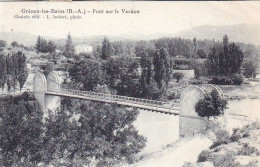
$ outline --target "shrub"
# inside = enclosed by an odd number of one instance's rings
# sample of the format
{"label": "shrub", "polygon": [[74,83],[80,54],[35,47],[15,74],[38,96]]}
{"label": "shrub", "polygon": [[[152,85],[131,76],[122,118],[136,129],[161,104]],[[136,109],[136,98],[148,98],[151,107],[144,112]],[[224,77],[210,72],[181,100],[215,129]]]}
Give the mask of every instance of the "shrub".
{"label": "shrub", "polygon": [[233,129],[233,132],[230,139],[231,139],[232,143],[233,142],[237,141],[242,138],[242,134],[241,129],[237,128]]}
{"label": "shrub", "polygon": [[218,77],[216,76],[214,77],[207,83],[211,84],[224,85],[228,85],[232,84],[230,79],[227,79],[229,78],[222,76],[223,77]]}
{"label": "shrub", "polygon": [[177,83],[178,81],[179,83],[179,79],[180,81],[183,77],[184,79],[184,74],[180,72],[176,72],[173,74],[173,78],[175,78]]}
{"label": "shrub", "polygon": [[244,79],[242,75],[240,74],[236,74],[231,77],[231,78],[233,85],[241,85],[243,83]]}
{"label": "shrub", "polygon": [[208,150],[204,150],[199,154],[197,162],[204,162],[209,160],[210,158],[210,152]]}
{"label": "shrub", "polygon": [[238,167],[240,164],[237,162],[235,162],[235,156],[231,153],[226,153],[228,154],[219,155],[215,155],[214,158],[211,159],[211,160],[213,163],[215,167]]}
{"label": "shrub", "polygon": [[211,79],[208,83],[210,84],[225,85],[241,85],[244,81],[244,77],[240,74],[236,74],[232,76],[216,76]]}
{"label": "shrub", "polygon": [[222,144],[227,144],[229,142],[230,136],[228,132],[229,131],[223,130],[219,130],[215,132],[216,139],[212,146],[210,148],[212,149]]}
{"label": "shrub", "polygon": [[196,85],[200,85],[204,83],[203,80],[197,79],[190,79],[189,84]]}
{"label": "shrub", "polygon": [[253,147],[251,147],[247,144],[249,143],[245,143],[241,149],[239,150],[238,150],[237,154],[240,155],[250,156],[254,154],[259,155],[260,152],[259,152],[257,148]]}

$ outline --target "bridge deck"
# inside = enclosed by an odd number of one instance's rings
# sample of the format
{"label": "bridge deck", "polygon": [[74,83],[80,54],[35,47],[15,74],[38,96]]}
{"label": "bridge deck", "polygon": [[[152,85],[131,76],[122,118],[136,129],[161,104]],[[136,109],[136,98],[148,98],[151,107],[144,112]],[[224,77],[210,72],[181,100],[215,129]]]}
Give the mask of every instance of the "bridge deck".
{"label": "bridge deck", "polygon": [[152,100],[137,98],[130,97],[124,96],[120,96],[116,95],[99,93],[87,91],[72,90],[66,89],[62,89],[59,91],[52,91],[48,90],[47,89],[46,94],[58,96],[71,97],[75,98],[82,99],[97,101],[109,103],[116,103],[118,104],[127,106],[140,108],[153,111],[169,114],[179,115],[180,108],[179,104],[177,104],[166,102]]}

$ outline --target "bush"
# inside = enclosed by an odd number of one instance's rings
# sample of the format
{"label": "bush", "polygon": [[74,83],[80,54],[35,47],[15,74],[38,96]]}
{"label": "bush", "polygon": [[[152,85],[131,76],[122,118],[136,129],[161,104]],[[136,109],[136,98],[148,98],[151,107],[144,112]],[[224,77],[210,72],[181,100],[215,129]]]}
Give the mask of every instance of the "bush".
{"label": "bush", "polygon": [[242,75],[240,74],[236,74],[230,77],[226,76],[216,76],[211,79],[208,83],[210,84],[225,85],[241,85],[244,81],[244,79]]}
{"label": "bush", "polygon": [[247,142],[246,144],[244,144],[242,148],[239,150],[238,150],[237,154],[240,155],[250,156],[254,154],[259,155],[260,152],[259,152],[257,148],[253,147],[250,147]]}
{"label": "bush", "polygon": [[177,83],[178,81],[179,83],[179,79],[180,81],[183,77],[184,79],[184,74],[180,72],[176,72],[173,74],[173,78],[175,78]]}
{"label": "bush", "polygon": [[230,138],[232,142],[238,141],[238,140],[242,138],[242,134],[241,129],[237,128],[236,128],[232,130],[234,131],[233,132]]}
{"label": "bush", "polygon": [[215,167],[238,167],[240,164],[237,162],[235,162],[235,156],[231,153],[226,153],[228,154],[219,155],[215,155],[211,160],[213,163]]}
{"label": "bush", "polygon": [[212,78],[208,83],[210,84],[225,85],[230,85],[231,84],[231,80],[226,77],[222,76],[223,77],[216,77],[216,76]]}
{"label": "bush", "polygon": [[231,78],[233,85],[241,85],[243,83],[244,79],[242,75],[240,74],[236,74],[231,77]]}
{"label": "bush", "polygon": [[204,83],[203,80],[197,79],[191,79],[189,82],[189,84],[196,85],[200,85]]}
{"label": "bush", "polygon": [[199,154],[197,162],[204,162],[209,160],[210,158],[210,152],[208,150],[204,150]]}
{"label": "bush", "polygon": [[216,139],[212,146],[210,148],[212,149],[222,144],[227,144],[229,142],[230,136],[228,132],[229,131],[223,130],[217,130],[219,131],[215,132]]}

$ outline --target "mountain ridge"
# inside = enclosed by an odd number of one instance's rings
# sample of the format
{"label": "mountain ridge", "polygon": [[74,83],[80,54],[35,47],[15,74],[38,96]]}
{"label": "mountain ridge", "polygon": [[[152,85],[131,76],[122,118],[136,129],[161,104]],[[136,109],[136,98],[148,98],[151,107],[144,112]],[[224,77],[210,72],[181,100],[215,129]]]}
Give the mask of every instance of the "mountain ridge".
{"label": "mountain ridge", "polygon": [[[133,33],[133,32],[121,34],[116,36],[108,35],[107,36],[111,41],[128,40],[149,40],[161,38],[167,38],[177,37],[191,39],[195,37],[199,40],[204,40],[206,39],[211,40],[213,39],[221,41],[224,35],[227,34],[231,42],[240,42],[258,45],[260,45],[260,25],[248,24],[236,24],[234,25],[215,26],[213,25],[205,25],[193,27],[189,29],[183,30],[173,34],[167,33],[157,33],[148,35],[141,33]],[[35,44],[38,36],[32,33],[20,32],[0,32],[0,40],[5,40],[9,44],[14,41],[21,43],[28,46],[31,46]],[[72,35],[73,39],[76,44],[81,43],[99,42],[107,35],[95,35],[80,37],[73,37],[73,33]],[[52,40],[60,44],[64,44],[66,37],[62,38],[53,37],[49,36],[42,36],[48,40]]]}

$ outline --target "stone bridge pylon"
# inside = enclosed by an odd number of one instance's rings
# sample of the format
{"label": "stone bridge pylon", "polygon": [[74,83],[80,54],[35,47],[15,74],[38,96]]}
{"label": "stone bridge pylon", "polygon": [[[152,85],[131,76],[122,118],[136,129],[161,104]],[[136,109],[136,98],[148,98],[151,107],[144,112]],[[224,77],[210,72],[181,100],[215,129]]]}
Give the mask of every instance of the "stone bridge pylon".
{"label": "stone bridge pylon", "polygon": [[43,73],[36,73],[33,79],[33,92],[34,96],[39,103],[43,111],[52,110],[60,107],[60,97],[46,94],[47,89],[48,90],[55,91],[59,91],[60,89],[61,79],[56,73],[52,72],[51,72],[47,75],[47,79]]}

